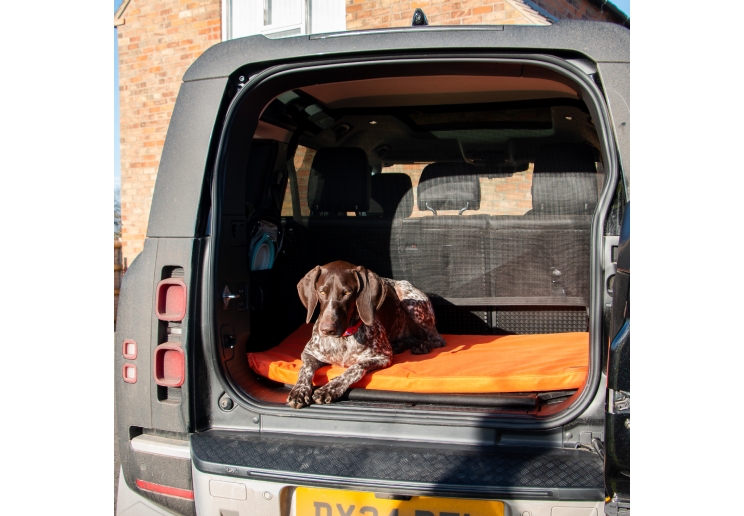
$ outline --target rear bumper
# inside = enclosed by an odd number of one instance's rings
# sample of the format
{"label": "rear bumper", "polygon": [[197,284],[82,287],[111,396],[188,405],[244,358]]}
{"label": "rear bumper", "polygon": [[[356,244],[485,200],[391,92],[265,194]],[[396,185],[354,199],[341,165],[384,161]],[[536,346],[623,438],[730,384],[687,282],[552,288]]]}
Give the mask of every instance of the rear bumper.
{"label": "rear bumper", "polygon": [[[243,479],[230,476],[205,473],[193,467],[194,488],[197,514],[206,514],[238,516],[297,516],[296,503],[296,490],[298,484]],[[524,515],[529,516],[604,516],[604,503],[600,501],[566,501],[505,499],[505,515],[514,516]],[[352,516],[360,516],[359,512],[355,511]],[[339,516],[334,510],[333,516]]]}
{"label": "rear bumper", "polygon": [[[301,485],[420,496],[573,502],[600,502],[604,500],[603,463],[596,454],[582,450],[497,446],[493,447],[470,447],[356,439],[324,438],[303,439],[241,432],[210,431],[191,435],[192,468],[202,477],[212,475],[226,482],[239,483],[256,493],[256,485],[265,485],[280,489]],[[275,490],[271,497],[280,498],[280,492]],[[195,496],[199,496],[194,473]]]}
{"label": "rear bumper", "polygon": [[117,497],[116,512],[116,516],[173,516],[175,513],[168,511],[162,507],[157,505],[148,499],[131,489],[124,480],[122,471],[120,467]]}

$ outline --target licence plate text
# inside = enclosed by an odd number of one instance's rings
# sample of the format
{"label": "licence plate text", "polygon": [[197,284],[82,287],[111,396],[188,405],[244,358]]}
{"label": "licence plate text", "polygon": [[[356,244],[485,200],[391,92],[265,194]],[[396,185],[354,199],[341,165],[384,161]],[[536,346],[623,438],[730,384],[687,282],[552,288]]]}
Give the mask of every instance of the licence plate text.
{"label": "licence plate text", "polygon": [[296,493],[296,516],[504,516],[504,503],[499,501],[413,496],[408,500],[394,500],[376,497],[374,493],[300,487]]}

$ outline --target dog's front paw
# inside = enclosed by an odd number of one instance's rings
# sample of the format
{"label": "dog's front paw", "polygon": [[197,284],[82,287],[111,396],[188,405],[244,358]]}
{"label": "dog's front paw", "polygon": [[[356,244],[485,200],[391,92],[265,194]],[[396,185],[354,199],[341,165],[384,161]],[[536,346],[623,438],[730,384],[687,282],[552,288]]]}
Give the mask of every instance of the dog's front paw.
{"label": "dog's front paw", "polygon": [[291,407],[297,409],[308,406],[312,403],[312,386],[296,384],[289,393],[287,400],[287,404]]}
{"label": "dog's front paw", "polygon": [[312,396],[313,401],[318,404],[329,404],[339,399],[344,393],[346,389],[330,384],[325,385],[325,386],[318,388]]}

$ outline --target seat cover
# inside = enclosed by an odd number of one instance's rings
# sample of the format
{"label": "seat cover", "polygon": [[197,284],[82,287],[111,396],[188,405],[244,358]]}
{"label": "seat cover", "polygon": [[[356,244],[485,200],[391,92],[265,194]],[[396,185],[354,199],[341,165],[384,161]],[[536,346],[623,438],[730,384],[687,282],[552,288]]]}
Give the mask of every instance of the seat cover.
{"label": "seat cover", "polygon": [[[493,335],[442,335],[447,343],[447,347],[436,349],[425,355],[414,355],[409,351],[394,356],[390,367],[367,374],[351,387],[421,393],[495,393],[543,391],[577,389],[583,385],[588,371],[588,357],[589,345],[588,332],[501,336]],[[307,324],[300,327],[279,345],[264,352],[248,354],[250,367],[259,375],[281,383],[295,384],[302,364],[300,356],[311,334],[312,324]],[[345,368],[337,366],[325,366],[316,372],[313,383],[318,387],[345,372]]]}

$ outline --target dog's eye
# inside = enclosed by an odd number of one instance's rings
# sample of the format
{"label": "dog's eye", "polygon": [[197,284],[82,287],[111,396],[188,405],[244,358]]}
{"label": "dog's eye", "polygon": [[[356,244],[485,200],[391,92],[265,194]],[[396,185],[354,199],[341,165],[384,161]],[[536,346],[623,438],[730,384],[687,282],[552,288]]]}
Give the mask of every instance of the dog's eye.
{"label": "dog's eye", "polygon": [[321,296],[325,296],[326,294],[326,292],[324,291],[320,291],[319,293]]}
{"label": "dog's eye", "polygon": [[348,291],[344,291],[343,294],[343,296],[347,296],[351,293]]}

